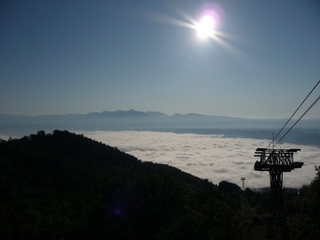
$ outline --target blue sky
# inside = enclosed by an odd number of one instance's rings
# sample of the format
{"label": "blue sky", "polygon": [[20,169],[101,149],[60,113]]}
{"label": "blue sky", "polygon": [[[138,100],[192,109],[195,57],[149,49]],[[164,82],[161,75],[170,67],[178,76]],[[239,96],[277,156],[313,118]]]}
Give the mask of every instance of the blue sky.
{"label": "blue sky", "polygon": [[[194,0],[160,1],[137,0],[133,1],[104,1],[100,0],[86,1],[31,1],[8,1],[0,3],[0,113],[33,115],[52,114],[83,113],[108,110],[121,110],[159,111],[167,114],[192,112],[204,114],[256,118],[288,118],[320,79],[320,4],[318,0],[302,1],[295,0],[285,1],[256,1],[252,0],[232,1],[215,1],[215,10],[221,20],[213,39],[198,39],[195,29],[176,25],[179,20],[190,26],[192,19],[197,22],[205,1]],[[304,118],[320,118],[319,101]],[[300,114],[307,108],[320,93],[319,85]]]}

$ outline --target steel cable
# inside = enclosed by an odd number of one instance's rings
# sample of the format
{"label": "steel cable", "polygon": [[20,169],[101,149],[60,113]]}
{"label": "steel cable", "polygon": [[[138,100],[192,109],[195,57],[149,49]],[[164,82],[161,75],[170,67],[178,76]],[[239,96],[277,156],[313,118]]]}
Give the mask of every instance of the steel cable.
{"label": "steel cable", "polygon": [[292,129],[302,118],[316,103],[320,98],[320,94],[317,98],[309,107],[301,116],[288,130],[278,141],[274,146],[275,146],[289,133]]}
{"label": "steel cable", "polygon": [[300,108],[307,99],[318,85],[320,83],[320,79],[317,83],[309,93],[307,96],[302,102],[292,115],[287,121],[281,129],[273,139],[270,143],[267,148],[271,147],[270,146],[275,140],[282,131],[286,126],[292,118]]}

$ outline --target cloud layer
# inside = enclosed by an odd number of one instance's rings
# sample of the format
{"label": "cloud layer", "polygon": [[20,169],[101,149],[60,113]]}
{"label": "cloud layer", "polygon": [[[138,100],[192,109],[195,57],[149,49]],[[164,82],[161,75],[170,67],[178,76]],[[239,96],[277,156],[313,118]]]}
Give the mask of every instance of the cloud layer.
{"label": "cloud layer", "polygon": [[[205,178],[216,184],[223,180],[229,181],[237,184],[241,187],[241,177],[245,177],[245,187],[256,188],[265,187],[269,186],[269,172],[258,172],[253,170],[254,162],[259,159],[254,157],[254,153],[257,147],[268,147],[268,140],[263,140],[239,138],[227,138],[217,135],[183,134],[160,132],[136,131],[96,131],[94,132],[80,132],[86,136],[114,147],[142,160],[171,165],[201,178]],[[287,144],[279,144],[277,148],[289,149],[290,148],[300,148],[302,152],[294,153],[295,161],[303,161],[304,165],[301,169],[297,169],[289,173],[284,173],[284,186],[300,188],[303,184],[308,184],[314,179],[315,175],[314,165],[320,165],[320,148],[310,146]]]}

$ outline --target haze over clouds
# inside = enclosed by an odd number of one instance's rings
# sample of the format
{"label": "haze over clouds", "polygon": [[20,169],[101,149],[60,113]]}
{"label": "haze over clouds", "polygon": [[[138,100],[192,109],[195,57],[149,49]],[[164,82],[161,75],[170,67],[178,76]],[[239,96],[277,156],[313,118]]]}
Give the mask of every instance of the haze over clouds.
{"label": "haze over clouds", "polygon": [[[246,187],[255,188],[265,187],[269,186],[269,172],[258,172],[253,170],[254,162],[259,159],[254,157],[255,150],[259,147],[267,147],[269,143],[268,140],[262,140],[243,138],[227,138],[217,135],[181,134],[162,132],[134,131],[97,131],[93,132],[80,132],[86,136],[114,147],[142,160],[171,165],[201,178],[205,178],[216,184],[223,180],[229,181],[241,185],[240,177],[246,177],[245,183]],[[301,148],[300,152],[295,153],[294,158],[295,161],[304,161],[304,166],[300,169],[296,169],[289,173],[284,173],[284,186],[300,188],[303,184],[308,184],[314,179],[315,175],[314,165],[319,165],[319,156],[320,148],[310,146],[287,144],[279,144],[277,148],[289,149],[290,148]],[[309,158],[312,156],[318,154],[317,158]]]}

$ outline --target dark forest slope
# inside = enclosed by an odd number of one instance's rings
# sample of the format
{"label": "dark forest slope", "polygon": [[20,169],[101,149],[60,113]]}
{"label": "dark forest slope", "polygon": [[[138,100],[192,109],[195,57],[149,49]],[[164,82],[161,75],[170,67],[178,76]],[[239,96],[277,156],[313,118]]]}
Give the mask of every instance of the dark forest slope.
{"label": "dark forest slope", "polygon": [[[43,131],[20,139],[0,140],[0,240],[13,239],[264,239],[268,224],[269,194],[254,192],[249,189],[242,191],[234,184],[223,181],[217,186],[205,180],[200,179],[170,166],[141,161],[115,148],[69,132],[56,130],[51,134],[47,134]],[[313,182],[300,190],[300,194],[284,193],[284,206],[291,239],[319,239],[320,231],[320,169],[316,167],[317,175]],[[279,227],[277,239],[281,239]]]}
{"label": "dark forest slope", "polygon": [[140,161],[134,157],[122,152],[117,149],[78,135],[64,131],[55,130],[52,134],[46,134],[42,131],[28,137],[0,142],[0,239],[212,239],[241,239],[242,229],[238,223],[237,208],[232,204],[232,200],[216,191],[217,186],[172,167]]}

